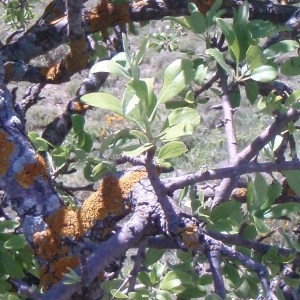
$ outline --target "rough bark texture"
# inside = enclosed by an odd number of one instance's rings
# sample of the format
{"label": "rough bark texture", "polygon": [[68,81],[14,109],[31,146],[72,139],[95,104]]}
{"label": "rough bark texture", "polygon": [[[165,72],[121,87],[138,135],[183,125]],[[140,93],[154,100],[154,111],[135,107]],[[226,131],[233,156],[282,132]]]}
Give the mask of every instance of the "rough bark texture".
{"label": "rough bark texture", "polygon": [[[300,112],[292,109],[273,122],[250,146],[238,153],[235,149],[231,151],[232,167],[193,173],[187,176],[172,178],[166,182],[160,179],[150,156],[144,162],[145,168],[136,168],[105,178],[97,191],[86,200],[78,211],[74,211],[63,205],[54,189],[50,180],[45,159],[34,150],[26,135],[22,115],[37,99],[40,89],[45,84],[58,84],[69,80],[72,75],[89,67],[89,59],[92,52],[88,38],[88,34],[101,31],[105,40],[109,26],[122,25],[134,21],[160,19],[166,16],[179,16],[188,14],[188,1],[145,0],[116,5],[106,0],[101,1],[94,9],[82,9],[83,1],[72,1],[54,0],[46,8],[40,19],[26,32],[20,37],[0,47],[0,188],[4,191],[11,206],[17,213],[21,219],[23,231],[39,259],[41,266],[41,279],[44,289],[49,291],[42,296],[45,299],[68,299],[81,289],[90,285],[95,278],[101,273],[105,279],[105,268],[123,255],[130,247],[134,247],[145,237],[153,235],[163,235],[171,241],[168,245],[188,250],[209,249],[208,257],[213,268],[217,294],[224,298],[224,285],[220,275],[218,258],[222,254],[244,261],[245,266],[260,274],[262,282],[268,290],[266,280],[267,272],[262,266],[224,246],[202,231],[198,221],[192,217],[183,213],[172,201],[168,195],[174,191],[188,185],[211,179],[227,178],[253,172],[294,169],[299,167],[299,162],[285,162],[278,164],[247,164],[259,150],[263,147],[290,122],[299,119]],[[71,128],[71,115],[75,113],[84,114],[88,107],[79,102],[80,96],[99,89],[107,77],[106,73],[88,74],[72,100],[58,117],[49,124],[42,136],[55,146],[61,144]],[[252,17],[261,17],[276,22],[286,22],[298,9],[273,5],[270,13],[267,6],[251,1],[252,9]],[[19,105],[15,105],[12,95],[5,85],[10,81],[25,81],[41,84]],[[55,65],[44,66],[32,65],[30,60],[46,53],[64,43],[69,44],[70,52]],[[68,267],[75,268],[81,278],[81,283],[68,286],[63,285],[61,280]],[[231,195],[232,190],[229,186],[217,192],[216,203]],[[214,1],[198,1],[193,1],[204,14]],[[118,221],[128,215],[132,213],[130,220],[124,225],[118,228]],[[238,4],[225,2],[224,7],[231,7]],[[210,250],[210,245],[217,245],[217,249]],[[285,248],[281,250],[285,255],[290,254]],[[225,241],[227,237],[222,235],[219,239]],[[223,94],[224,102],[228,100]],[[230,114],[228,107],[225,113]]]}

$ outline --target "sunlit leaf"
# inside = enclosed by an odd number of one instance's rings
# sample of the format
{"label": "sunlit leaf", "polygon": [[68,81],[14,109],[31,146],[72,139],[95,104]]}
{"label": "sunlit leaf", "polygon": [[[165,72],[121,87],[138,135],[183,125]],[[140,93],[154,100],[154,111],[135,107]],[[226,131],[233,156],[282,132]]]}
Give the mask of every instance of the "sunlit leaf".
{"label": "sunlit leaf", "polygon": [[191,13],[190,15],[185,17],[184,20],[185,24],[188,29],[189,27],[191,31],[197,34],[201,34],[205,32],[206,30],[206,20],[204,16],[198,10],[195,4],[191,3],[189,3],[189,9]]}
{"label": "sunlit leaf", "polygon": [[299,203],[289,202],[287,203],[272,205],[264,214],[264,218],[274,219],[289,215],[292,213],[296,213],[300,212],[300,205]]}
{"label": "sunlit leaf", "polygon": [[292,190],[299,196],[300,196],[300,171],[298,170],[287,170],[289,171],[284,171],[282,172],[286,178],[289,185]]}
{"label": "sunlit leaf", "polygon": [[177,157],[181,155],[187,151],[187,149],[184,143],[177,141],[171,141],[163,146],[160,150],[158,154],[158,159],[161,160],[167,160],[171,158]]}
{"label": "sunlit leaf", "polygon": [[299,48],[299,44],[297,41],[293,40],[284,40],[276,43],[264,50],[264,55],[269,59],[277,57],[281,55],[295,50]]}
{"label": "sunlit leaf", "polygon": [[137,156],[152,148],[153,148],[154,145],[151,143],[147,143],[143,145],[136,145],[127,147],[126,150],[123,151],[124,155],[131,156]]}
{"label": "sunlit leaf", "polygon": [[231,68],[225,61],[223,53],[219,51],[220,50],[214,48],[210,48],[205,51],[205,53],[213,57],[217,62],[224,70],[227,74],[233,73]]}
{"label": "sunlit leaf", "polygon": [[247,51],[246,55],[246,59],[248,66],[250,70],[254,70],[266,64],[267,62],[267,60],[261,48],[257,46],[251,45]]}
{"label": "sunlit leaf", "polygon": [[257,68],[252,72],[250,77],[254,80],[256,81],[263,82],[269,82],[273,80],[278,76],[278,71],[273,67],[268,65],[264,65],[262,66]]}
{"label": "sunlit leaf", "polygon": [[163,103],[167,101],[171,98],[175,96],[180,92],[188,85],[189,85],[194,78],[195,74],[195,70],[193,69],[193,65],[192,61],[185,59],[177,59],[167,67],[164,73],[164,81],[163,86],[159,94],[158,98],[158,102]]}
{"label": "sunlit leaf", "polygon": [[223,19],[221,18],[216,19],[217,23],[221,29],[228,43],[230,49],[234,55],[235,60],[238,62],[239,62],[240,58],[240,50],[238,40],[234,30],[232,26]]}
{"label": "sunlit leaf", "polygon": [[100,108],[109,110],[120,115],[123,115],[122,109],[121,102],[118,98],[110,94],[106,93],[91,93],[81,97],[81,101],[92,106],[98,107]]}
{"label": "sunlit leaf", "polygon": [[7,249],[11,249],[13,250],[17,249],[21,249],[25,247],[27,244],[27,242],[24,236],[25,235],[15,235],[9,239],[4,243],[4,247]]}
{"label": "sunlit leaf", "polygon": [[116,75],[117,75],[130,79],[130,76],[127,70],[120,64],[112,60],[103,60],[99,62],[98,62],[92,66],[91,70],[90,71],[91,73],[104,72],[110,73]]}

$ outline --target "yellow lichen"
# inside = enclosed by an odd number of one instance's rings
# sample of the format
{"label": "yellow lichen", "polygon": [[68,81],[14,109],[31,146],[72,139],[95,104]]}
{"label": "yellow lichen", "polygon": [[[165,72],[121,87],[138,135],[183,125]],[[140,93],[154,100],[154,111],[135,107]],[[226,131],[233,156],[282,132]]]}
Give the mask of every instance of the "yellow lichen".
{"label": "yellow lichen", "polygon": [[50,263],[45,267],[42,268],[41,271],[40,277],[43,291],[45,291],[62,279],[64,276],[64,274],[69,273],[68,267],[69,268],[76,268],[76,267],[79,263],[79,258],[76,256],[65,256],[55,261]]}
{"label": "yellow lichen", "polygon": [[72,110],[73,110],[77,112],[81,112],[86,111],[89,107],[89,105],[87,105],[78,101],[73,101],[72,104],[73,104],[72,106]]}
{"label": "yellow lichen", "polygon": [[196,249],[198,248],[200,244],[199,239],[199,233],[197,225],[194,223],[192,223],[185,227],[184,227],[180,233],[183,242],[188,249]]}
{"label": "yellow lichen", "polygon": [[66,63],[66,67],[69,74],[73,74],[81,70],[87,65],[89,59],[89,55],[86,41],[83,37],[79,39],[70,42],[71,51],[72,52],[67,55],[65,59]]}
{"label": "yellow lichen", "polygon": [[5,175],[9,167],[10,163],[9,161],[12,155],[15,145],[10,141],[9,141],[7,132],[3,131],[5,130],[0,130],[0,175]]}
{"label": "yellow lichen", "polygon": [[[62,273],[67,271],[67,267],[74,268],[80,262],[76,256],[69,256],[70,252],[62,237],[78,239],[84,235],[98,221],[104,219],[108,216],[119,216],[125,213],[128,208],[128,204],[123,201],[132,190],[135,184],[139,181],[147,177],[147,172],[144,170],[137,170],[120,179],[113,176],[109,176],[104,179],[98,190],[92,194],[83,204],[79,211],[74,211],[66,207],[62,207],[46,219],[49,228],[43,232],[39,232],[34,235],[34,243],[36,247],[36,254],[40,257],[48,261],[47,268],[42,269],[41,278],[41,282],[45,291],[62,278]],[[110,227],[103,228],[102,239],[113,230]]]}
{"label": "yellow lichen", "polygon": [[36,158],[35,162],[27,164],[24,167],[20,172],[15,175],[15,178],[20,185],[24,188],[27,188],[31,186],[38,177],[47,177],[47,165],[45,160],[42,156],[38,154],[35,158]]}
{"label": "yellow lichen", "polygon": [[91,33],[92,32],[105,30],[115,24],[125,24],[130,22],[129,5],[128,3],[121,4],[117,5],[113,5],[110,0],[102,0],[96,8],[92,9],[88,17],[89,19]]}
{"label": "yellow lichen", "polygon": [[51,81],[55,80],[59,75],[60,73],[61,63],[58,63],[50,67],[42,67],[41,70],[41,75],[45,77],[47,79],[45,80]]}

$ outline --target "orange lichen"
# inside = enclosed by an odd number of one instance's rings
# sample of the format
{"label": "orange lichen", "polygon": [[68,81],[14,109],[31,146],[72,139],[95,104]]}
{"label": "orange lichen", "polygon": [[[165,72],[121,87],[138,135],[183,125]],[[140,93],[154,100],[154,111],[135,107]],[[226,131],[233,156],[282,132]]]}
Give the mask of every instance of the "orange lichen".
{"label": "orange lichen", "polygon": [[90,28],[91,32],[93,32],[105,30],[113,25],[118,24],[125,24],[130,22],[129,5],[128,3],[118,5],[114,5],[108,0],[102,0],[96,8],[92,9],[88,17],[89,18]]}
{"label": "orange lichen", "polygon": [[114,176],[109,176],[104,179],[102,184],[99,189],[88,198],[83,204],[79,211],[80,223],[84,231],[90,229],[96,221],[104,218],[110,215],[119,215],[128,208],[124,204],[123,199],[127,197],[128,193],[132,190],[135,183],[147,176],[146,170],[140,170],[131,173],[127,176],[118,180]]}
{"label": "orange lichen", "polygon": [[56,255],[59,243],[56,236],[51,229],[48,229],[41,232],[38,232],[34,234],[33,239],[34,243],[37,247],[36,254],[40,257],[49,261],[50,260]]}
{"label": "orange lichen", "polygon": [[62,258],[49,264],[45,267],[42,268],[41,271],[40,277],[43,291],[47,290],[48,289],[59,281],[64,277],[64,274],[69,273],[68,267],[69,268],[75,268],[79,263],[79,258],[76,256],[66,256]]}
{"label": "orange lichen", "polygon": [[9,161],[12,155],[15,146],[8,138],[8,133],[3,130],[0,130],[0,175],[5,175],[9,167],[10,163]]}
{"label": "orange lichen", "polygon": [[81,70],[87,65],[89,58],[89,56],[87,44],[85,38],[81,38],[70,42],[70,44],[71,52],[67,55],[65,59],[66,65],[67,70],[69,74],[73,74]]}
{"label": "orange lichen", "polygon": [[[77,240],[90,230],[97,221],[105,219],[108,216],[120,216],[125,214],[128,209],[128,205],[124,200],[132,190],[135,184],[139,181],[147,177],[147,172],[144,170],[137,170],[119,179],[113,176],[106,177],[97,191],[92,194],[83,204],[79,211],[74,211],[66,207],[62,207],[46,219],[49,228],[44,231],[40,232],[34,234],[34,243],[36,247],[36,253],[39,257],[48,261],[47,268],[42,269],[41,279],[44,290],[46,290],[62,278],[62,273],[65,272],[67,267],[74,268],[80,262],[76,256],[70,256],[70,250],[62,237],[73,238]],[[104,238],[113,230],[107,225],[103,230],[101,238]]]}
{"label": "orange lichen", "polygon": [[51,81],[55,80],[59,75],[60,73],[61,63],[58,63],[50,67],[42,67],[41,70],[41,75],[45,77],[47,79],[45,80]]}
{"label": "orange lichen", "polygon": [[89,105],[82,103],[79,101],[73,101],[72,104],[72,110],[76,111],[77,112],[82,112],[86,111],[89,107]]}
{"label": "orange lichen", "polygon": [[199,231],[197,225],[194,223],[192,223],[180,230],[180,234],[183,242],[188,249],[196,249],[198,248],[200,244],[199,239]]}
{"label": "orange lichen", "polygon": [[61,207],[61,208],[57,210],[54,214],[47,218],[46,221],[49,226],[57,235],[62,236],[69,236],[78,238],[81,234],[82,232],[80,228],[78,217],[78,212],[70,209],[66,207]]}
{"label": "orange lichen", "polygon": [[36,161],[33,163],[26,164],[22,170],[17,174],[16,173],[15,178],[20,185],[24,188],[27,188],[31,186],[38,177],[47,177],[47,165],[45,160],[40,154],[36,155]]}

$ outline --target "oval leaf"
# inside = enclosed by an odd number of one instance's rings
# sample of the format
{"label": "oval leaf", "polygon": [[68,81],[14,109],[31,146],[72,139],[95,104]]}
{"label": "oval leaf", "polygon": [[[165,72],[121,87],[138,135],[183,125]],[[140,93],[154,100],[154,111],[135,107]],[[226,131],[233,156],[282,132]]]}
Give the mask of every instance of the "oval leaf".
{"label": "oval leaf", "polygon": [[123,115],[122,110],[122,105],[120,100],[116,97],[110,94],[106,93],[91,93],[81,97],[81,102],[85,103],[92,106],[99,107],[99,108],[111,110],[111,111],[120,115]]}
{"label": "oval leaf", "polygon": [[158,100],[161,104],[165,102],[179,93],[194,79],[195,75],[195,71],[193,68],[193,62],[189,60],[185,59],[177,59],[167,67],[164,73],[164,81],[163,86],[159,94]]}
{"label": "oval leaf", "polygon": [[217,62],[224,70],[227,74],[230,74],[231,72],[231,68],[230,66],[226,64],[223,53],[219,51],[220,50],[214,48],[214,49],[211,48],[206,50],[205,53],[213,57]]}
{"label": "oval leaf", "polygon": [[162,147],[159,152],[158,157],[161,160],[165,160],[179,156],[187,151],[187,149],[184,143],[177,141],[171,141]]}
{"label": "oval leaf", "polygon": [[264,65],[254,70],[253,71],[250,77],[254,80],[256,81],[263,82],[269,82],[273,80],[277,77],[278,73],[278,71],[273,67],[268,65]]}
{"label": "oval leaf", "polygon": [[108,60],[103,60],[93,65],[90,71],[92,73],[105,72],[121,76],[126,77],[124,78],[130,79],[130,77],[127,71],[123,66],[118,63],[114,61]]}

